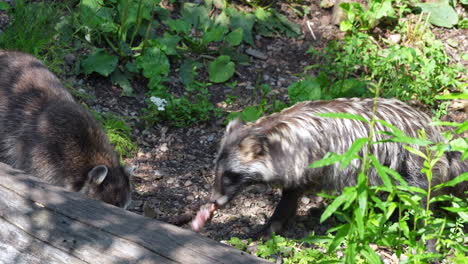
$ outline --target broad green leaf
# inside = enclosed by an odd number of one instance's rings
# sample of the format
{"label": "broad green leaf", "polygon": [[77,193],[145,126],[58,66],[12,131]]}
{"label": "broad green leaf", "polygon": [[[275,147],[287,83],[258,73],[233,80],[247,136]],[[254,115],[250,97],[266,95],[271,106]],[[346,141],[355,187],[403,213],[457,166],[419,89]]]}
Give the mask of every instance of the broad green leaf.
{"label": "broad green leaf", "polygon": [[10,5],[6,2],[2,2],[4,1],[0,2],[0,10],[8,11],[10,9]]}
{"label": "broad green leaf", "polygon": [[359,79],[354,78],[350,78],[340,81],[334,82],[331,87],[331,92],[334,98],[335,97],[348,97],[346,98],[355,97],[361,97],[366,93],[367,89],[367,82]]}
{"label": "broad green leaf", "polygon": [[252,46],[255,46],[252,35],[252,32],[253,26],[255,22],[255,15],[236,10],[236,9],[230,7],[226,9],[225,8],[226,14],[226,15],[230,17],[229,22],[230,20],[230,28],[233,29],[242,28],[243,30],[243,40],[247,43]]}
{"label": "broad green leaf", "polygon": [[378,174],[382,180],[383,183],[386,188],[391,189],[393,184],[392,183],[391,179],[389,178],[387,173],[383,167],[384,167],[378,160],[374,155],[370,155],[371,164],[374,166],[377,171]]}
{"label": "broad green leaf", "polygon": [[377,253],[369,247],[370,246],[366,244],[365,246],[364,244],[364,249],[361,250],[360,253],[363,256],[368,260],[368,263],[378,264],[383,262],[382,261]]}
{"label": "broad green leaf", "polygon": [[345,203],[342,208],[344,209],[342,210],[347,210],[354,202],[356,199],[358,195],[358,193],[355,186],[349,187],[349,188],[354,190],[352,191],[350,190],[351,195],[347,201]]}
{"label": "broad green leaf", "polygon": [[152,78],[156,76],[165,76],[169,73],[169,69],[170,65],[167,56],[157,47],[151,47],[145,49],[143,55],[139,56],[136,62],[138,68],[143,70],[143,75],[147,78]]}
{"label": "broad green leaf", "polygon": [[327,153],[322,159],[314,162],[310,165],[307,167],[312,168],[317,168],[331,165],[341,161],[344,158],[342,157],[344,156],[333,153]]}
{"label": "broad green leaf", "polygon": [[442,1],[434,2],[422,3],[416,4],[425,12],[430,13],[429,22],[432,24],[440,27],[451,28],[458,23],[458,15],[453,7],[450,5],[448,0],[440,0]]}
{"label": "broad green leaf", "polygon": [[110,55],[103,49],[97,49],[85,59],[83,60],[81,65],[83,69],[85,74],[89,74],[93,72],[96,72],[106,77],[116,69],[118,61],[118,57]]}
{"label": "broad green leaf", "polygon": [[166,31],[163,35],[163,38],[160,38],[159,41],[162,46],[164,46],[164,53],[167,55],[176,55],[178,54],[177,49],[177,45],[181,39],[182,38],[176,35],[173,35],[167,32]]}
{"label": "broad green leaf", "polygon": [[434,197],[433,196],[430,200],[430,203],[445,201],[451,201],[455,199],[455,197],[448,195],[439,195]]}
{"label": "broad green leaf", "polygon": [[467,129],[468,131],[468,121],[466,121],[460,125],[456,130],[455,132],[459,134],[460,134],[466,131]]}
{"label": "broad green leaf", "polygon": [[179,74],[181,81],[185,84],[183,85],[187,85],[194,82],[197,72],[198,68],[200,65],[199,63],[189,58],[186,58],[182,63],[179,70]]}
{"label": "broad green leaf", "polygon": [[335,199],[326,209],[321,216],[320,221],[320,223],[322,223],[327,219],[334,213],[335,213],[342,204],[348,201],[353,199],[353,195],[355,198],[355,193],[354,195],[355,190],[352,188],[345,188],[342,194]]}
{"label": "broad green leaf", "polygon": [[367,209],[367,205],[368,197],[367,190],[365,189],[361,190],[360,191],[358,187],[359,194],[358,195],[358,201],[359,207],[358,207],[361,212],[361,216],[363,217],[364,216]]}
{"label": "broad green leaf", "polygon": [[301,34],[301,30],[300,26],[296,24],[291,22],[286,16],[280,13],[274,9],[270,9],[272,13],[275,17],[281,24],[284,29],[285,30],[281,30],[284,31],[288,37],[293,37],[293,38],[298,36]]}
{"label": "broad green leaf", "polygon": [[422,151],[421,151],[415,148],[413,148],[408,146],[404,146],[405,149],[409,151],[409,152],[425,159],[427,159],[426,153],[425,155]]}
{"label": "broad green leaf", "polygon": [[205,46],[206,45],[212,42],[218,42],[222,40],[223,40],[224,36],[227,31],[227,29],[225,26],[221,25],[216,25],[211,27],[206,31],[204,33],[202,38],[202,42]]}
{"label": "broad green leaf", "polygon": [[228,34],[225,39],[231,46],[235,46],[239,45],[242,41],[243,37],[243,30],[242,28],[238,28]]}
{"label": "broad green leaf", "polygon": [[452,93],[451,94],[445,95],[439,95],[435,96],[435,99],[440,100],[448,100],[459,99],[463,99],[468,100],[468,94],[464,93],[458,93],[460,94]]}
{"label": "broad green leaf", "polygon": [[113,84],[118,85],[123,89],[121,95],[124,96],[133,96],[133,89],[131,84],[129,78],[128,74],[123,73],[119,70],[121,69],[116,69],[111,75],[111,80]]}
{"label": "broad green leaf", "polygon": [[447,126],[458,127],[462,124],[455,122],[439,121],[435,121],[430,123],[429,124],[429,125],[436,126]]}
{"label": "broad green leaf", "polygon": [[[357,245],[355,241],[350,241],[347,245],[347,247],[345,253],[345,258],[344,263],[349,264],[354,264],[356,261],[356,251]],[[350,233],[352,232],[348,232],[348,234]]]}
{"label": "broad green leaf", "polygon": [[360,209],[357,205],[354,209],[354,219],[356,223],[358,234],[361,240],[362,239],[363,239],[365,234],[364,219],[361,208]]}
{"label": "broad green leaf", "polygon": [[271,17],[271,13],[269,12],[267,12],[267,10],[261,7],[259,7],[255,9],[255,15],[258,20],[265,21]]}
{"label": "broad green leaf", "polygon": [[251,122],[256,120],[261,117],[261,116],[263,112],[262,110],[254,106],[247,106],[246,109],[245,107],[241,113],[241,119],[246,122]]}
{"label": "broad green leaf", "polygon": [[468,144],[467,139],[463,138],[458,138],[451,141],[450,142],[450,149],[454,151],[464,151],[468,149]]}
{"label": "broad green leaf", "polygon": [[340,22],[340,30],[344,32],[350,31],[353,27],[352,23],[348,20],[343,20],[345,21]]}
{"label": "broad green leaf", "polygon": [[464,212],[468,212],[468,208],[464,208],[463,206],[463,208],[449,207],[440,207],[448,211],[456,213]]}
{"label": "broad green leaf", "polygon": [[390,175],[396,180],[397,180],[400,185],[403,186],[408,186],[408,184],[401,175],[397,172],[396,171],[384,166],[381,166],[382,170],[386,173]]}
{"label": "broad green leaf", "polygon": [[360,157],[357,155],[366,144],[369,140],[368,138],[360,138],[353,142],[353,143],[347,152],[343,154],[343,158],[340,163],[340,168],[343,169],[347,167],[350,163],[350,162],[355,159]]}
{"label": "broad green leaf", "polygon": [[340,226],[337,233],[336,234],[328,249],[329,254],[330,253],[334,251],[346,237],[349,232],[350,226],[349,224],[345,224],[341,226]]}
{"label": "broad green leaf", "polygon": [[435,190],[445,187],[452,187],[462,182],[468,181],[468,172],[466,172],[462,174],[447,182],[440,184],[437,185],[432,188]]}
{"label": "broad green leaf", "polygon": [[399,221],[399,225],[405,236],[405,237],[409,239],[410,238],[410,234],[409,227],[406,221],[400,218]]}
{"label": "broad green leaf", "polygon": [[234,62],[231,61],[229,56],[223,55],[222,55],[213,61],[208,64],[209,81],[216,83],[221,83],[226,81],[230,79],[233,75],[235,71],[235,66]]}
{"label": "broad green leaf", "polygon": [[336,118],[345,119],[358,120],[367,123],[369,123],[369,121],[363,117],[359,115],[356,115],[348,113],[320,113],[315,115],[325,118]]}
{"label": "broad green leaf", "polygon": [[184,3],[183,6],[181,13],[182,17],[182,19],[188,22],[197,28],[204,29],[208,28],[209,24],[210,24],[210,20],[208,16],[208,10],[205,6],[192,3]]}
{"label": "broad green leaf", "polygon": [[385,220],[391,219],[390,218],[395,210],[398,206],[398,204],[394,202],[390,203],[386,208],[385,213]]}
{"label": "broad green leaf", "polygon": [[291,84],[288,88],[288,95],[292,104],[303,101],[313,100],[317,100],[321,99],[321,89],[320,82],[315,78],[309,78],[311,79],[304,80]]}
{"label": "broad green leaf", "polygon": [[186,35],[189,34],[191,28],[189,23],[187,21],[180,19],[175,20],[171,19],[167,19],[166,23],[172,31],[174,31],[177,33],[181,33]]}

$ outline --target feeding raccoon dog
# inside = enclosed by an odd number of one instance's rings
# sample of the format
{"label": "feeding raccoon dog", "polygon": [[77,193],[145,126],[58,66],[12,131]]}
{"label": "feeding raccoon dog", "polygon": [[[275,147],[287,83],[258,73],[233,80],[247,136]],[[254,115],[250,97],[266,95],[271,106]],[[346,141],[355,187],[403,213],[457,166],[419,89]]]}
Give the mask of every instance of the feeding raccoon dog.
{"label": "feeding raccoon dog", "polygon": [[[218,155],[215,168],[215,181],[212,196],[213,207],[202,209],[193,221],[192,227],[197,231],[211,215],[214,210],[230,201],[243,185],[254,183],[273,183],[283,186],[282,197],[274,213],[262,233],[266,235],[280,231],[288,219],[296,213],[298,200],[305,190],[341,190],[346,186],[355,185],[361,161],[355,158],[347,168],[340,170],[339,164],[318,168],[307,168],[310,164],[323,158],[327,152],[344,154],[356,139],[369,136],[368,124],[355,120],[317,117],[317,113],[343,112],[360,115],[370,120],[372,115],[373,99],[354,99],[337,99],[330,101],[320,101],[302,102],[282,111],[260,119],[254,123],[243,124],[240,120],[231,121],[227,127]],[[425,129],[428,138],[434,142],[442,141],[443,139],[438,129],[428,125],[431,121],[429,116],[395,99],[379,99],[377,103],[376,117],[394,125],[411,137],[417,137],[417,130]],[[372,151],[382,164],[400,173],[409,183],[427,189],[427,178],[419,172],[423,165],[422,159],[406,151],[402,145],[397,143],[373,144]],[[433,185],[446,181],[452,175],[460,175],[468,166],[453,166],[457,171],[449,172],[449,160],[444,156],[436,165],[434,171]],[[381,184],[379,176],[373,170],[370,175],[370,184]],[[379,123],[375,123],[375,131],[388,130]],[[376,133],[374,140],[384,139],[384,135]],[[455,163],[462,163],[457,159],[451,159]]]}
{"label": "feeding raccoon dog", "polygon": [[118,156],[109,142],[101,126],[84,107],[76,103],[68,91],[61,84],[57,77],[53,74],[37,59],[29,55],[17,52],[0,51],[0,161],[43,179],[52,184],[64,187],[69,190],[83,193],[87,196],[92,197],[117,206],[124,207],[128,206],[131,192],[128,172],[120,165]]}

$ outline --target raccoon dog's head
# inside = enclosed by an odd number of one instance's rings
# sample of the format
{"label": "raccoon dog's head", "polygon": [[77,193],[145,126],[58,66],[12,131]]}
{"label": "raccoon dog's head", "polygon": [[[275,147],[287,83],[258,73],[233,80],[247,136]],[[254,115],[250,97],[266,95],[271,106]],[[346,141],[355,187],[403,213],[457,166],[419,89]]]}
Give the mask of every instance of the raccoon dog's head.
{"label": "raccoon dog's head", "polygon": [[89,197],[104,201],[105,202],[126,209],[131,201],[131,197],[130,176],[133,170],[119,166],[114,168],[110,168],[105,165],[98,165],[91,169],[87,174],[87,179],[83,186],[79,191],[81,193]]}
{"label": "raccoon dog's head", "polygon": [[229,202],[238,192],[243,185],[259,182],[266,182],[272,172],[271,160],[269,159],[267,138],[253,128],[236,119],[230,122],[227,127],[225,134],[222,140],[216,161],[215,168],[215,181],[211,197],[211,201],[220,206],[222,206]]}

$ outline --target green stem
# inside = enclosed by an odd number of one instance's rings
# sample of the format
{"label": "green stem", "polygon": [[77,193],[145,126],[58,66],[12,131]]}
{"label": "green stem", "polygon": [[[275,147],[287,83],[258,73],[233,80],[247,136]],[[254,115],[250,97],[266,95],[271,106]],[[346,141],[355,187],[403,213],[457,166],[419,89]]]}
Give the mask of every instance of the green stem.
{"label": "green stem", "polygon": [[118,36],[120,41],[122,41],[122,39],[125,43],[126,35],[126,22],[128,15],[129,5],[132,0],[128,0],[123,3],[125,3],[122,9],[122,11],[120,19],[120,26],[118,32]]}
{"label": "green stem", "polygon": [[134,39],[140,27],[142,20],[141,16],[142,12],[142,0],[139,0],[138,6],[137,17],[137,23],[133,31],[131,38],[130,45],[128,46],[132,47]]}
{"label": "green stem", "polygon": [[112,44],[112,42],[108,39],[106,35],[103,35],[104,38],[107,43],[111,48],[114,52],[120,56],[124,56],[116,46]]}

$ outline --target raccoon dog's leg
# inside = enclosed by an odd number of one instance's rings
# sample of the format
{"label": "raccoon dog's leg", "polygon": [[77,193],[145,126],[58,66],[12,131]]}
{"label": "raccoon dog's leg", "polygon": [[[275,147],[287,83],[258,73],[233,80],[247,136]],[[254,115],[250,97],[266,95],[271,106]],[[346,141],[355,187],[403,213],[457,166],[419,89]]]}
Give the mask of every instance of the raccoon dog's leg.
{"label": "raccoon dog's leg", "polygon": [[303,195],[303,190],[297,189],[283,189],[281,199],[276,208],[272,216],[262,231],[258,234],[260,238],[261,237],[266,239],[270,237],[273,233],[277,233],[281,232],[283,228],[286,224],[296,213],[299,198]]}

